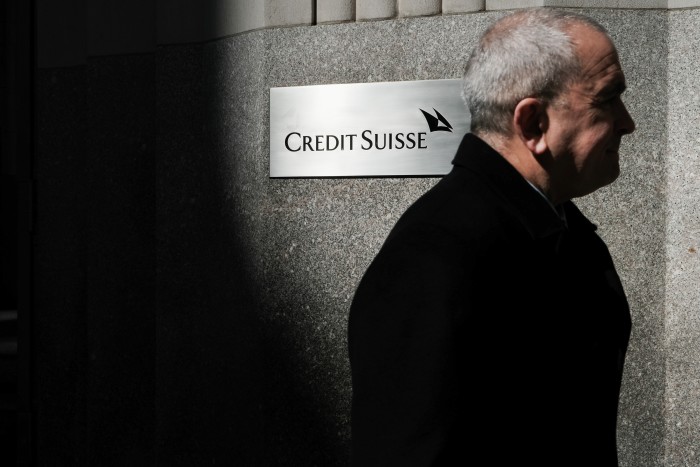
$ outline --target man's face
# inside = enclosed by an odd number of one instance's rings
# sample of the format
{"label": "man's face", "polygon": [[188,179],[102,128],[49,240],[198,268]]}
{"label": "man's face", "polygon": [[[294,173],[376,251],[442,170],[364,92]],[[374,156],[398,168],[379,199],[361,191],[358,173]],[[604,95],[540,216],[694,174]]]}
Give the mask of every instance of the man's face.
{"label": "man's face", "polygon": [[579,80],[568,87],[547,109],[548,127],[545,133],[554,164],[551,181],[552,187],[563,200],[585,195],[614,181],[620,173],[618,152],[622,136],[634,131],[635,125],[621,99],[621,95],[625,88],[625,80],[615,48],[605,35],[587,26],[577,25],[571,31],[581,63],[582,72]]}

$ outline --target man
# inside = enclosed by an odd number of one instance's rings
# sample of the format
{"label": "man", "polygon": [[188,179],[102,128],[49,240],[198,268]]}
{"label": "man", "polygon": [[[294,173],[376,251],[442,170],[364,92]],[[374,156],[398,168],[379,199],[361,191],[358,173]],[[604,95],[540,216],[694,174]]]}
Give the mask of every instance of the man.
{"label": "man", "polygon": [[485,33],[467,63],[464,80],[464,97],[472,116],[471,133],[463,138],[449,174],[404,213],[361,281],[350,310],[349,345],[353,386],[352,425],[352,462],[353,466],[524,465],[547,466],[617,466],[616,417],[622,370],[631,325],[628,305],[608,250],[591,224],[571,201],[614,181],[620,173],[618,151],[622,136],[634,132],[634,123],[620,99],[626,83],[614,46],[602,27],[591,19],[575,14],[546,9],[521,11],[498,21]]}

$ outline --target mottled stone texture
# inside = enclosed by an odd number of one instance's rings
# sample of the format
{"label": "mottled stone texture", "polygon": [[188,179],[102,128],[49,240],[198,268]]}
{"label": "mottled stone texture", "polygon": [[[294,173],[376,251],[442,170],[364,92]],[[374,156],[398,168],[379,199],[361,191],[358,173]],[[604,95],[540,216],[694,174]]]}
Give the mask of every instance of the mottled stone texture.
{"label": "mottled stone texture", "polygon": [[[259,151],[264,125],[247,117],[264,112],[260,45],[249,35],[238,38],[239,53],[223,42],[203,47],[163,49],[158,58],[158,128],[157,231],[158,244],[157,313],[158,370],[156,406],[159,465],[260,465],[261,456],[273,456],[281,450],[269,447],[281,443],[267,439],[264,433],[277,427],[267,410],[273,403],[297,409],[300,405],[285,388],[286,380],[273,381],[275,364],[289,370],[284,353],[277,351],[279,342],[265,333],[269,330],[260,323],[261,277],[257,238],[261,236],[260,227],[249,219],[248,206],[260,206],[260,182],[250,174],[261,170],[241,165],[239,154]],[[218,54],[231,57],[231,62],[216,61]],[[283,398],[293,398],[286,405]]]}
{"label": "mottled stone texture", "polygon": [[613,184],[577,202],[589,217],[599,225],[599,233],[607,243],[615,261],[627,293],[632,313],[633,328],[626,362],[618,423],[618,440],[621,466],[663,466],[665,362],[664,342],[665,246],[666,201],[665,196],[668,130],[665,124],[666,103],[668,99],[668,16],[667,12],[605,10],[590,10],[585,12],[602,23],[609,31],[618,48],[629,87],[623,98],[637,125],[635,134],[623,138],[621,157],[621,177]]}
{"label": "mottled stone texture", "polygon": [[681,466],[695,466],[700,464],[700,282],[700,118],[700,10],[670,12],[669,31],[669,96],[668,103],[668,170],[666,188],[668,218],[666,226],[665,246],[667,251],[665,316],[666,374],[665,421],[666,425],[665,452],[666,465]]}
{"label": "mottled stone texture", "polygon": [[[269,87],[335,83],[456,78],[480,33],[503,12],[484,13],[262,30],[197,45],[163,47],[153,56],[104,57],[81,68],[42,70],[38,82],[37,230],[36,234],[37,438],[40,465],[238,465],[347,466],[349,442],[350,377],[346,349],[347,312],[357,283],[399,215],[437,178],[269,179]],[[584,10],[607,26],[619,48],[629,87],[625,100],[637,124],[637,133],[625,138],[621,152],[622,175],[615,184],[579,201],[610,247],[631,303],[634,326],[623,385],[619,429],[621,466],[698,465],[699,386],[698,363],[698,198],[698,11]]]}
{"label": "mottled stone texture", "polygon": [[514,9],[543,6],[546,7],[569,8],[627,8],[631,9],[654,8],[667,8],[667,0],[486,0],[486,10],[497,9]]}

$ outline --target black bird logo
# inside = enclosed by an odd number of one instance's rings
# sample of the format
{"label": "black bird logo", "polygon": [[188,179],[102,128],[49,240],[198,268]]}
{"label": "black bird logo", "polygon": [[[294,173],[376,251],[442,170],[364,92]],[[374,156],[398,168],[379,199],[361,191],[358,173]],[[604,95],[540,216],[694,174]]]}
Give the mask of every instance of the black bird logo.
{"label": "black bird logo", "polygon": [[[440,114],[437,110],[433,108],[436,115],[435,117],[422,109],[419,109],[424,115],[429,126],[430,132],[443,131],[452,132],[452,127],[442,114]],[[441,122],[444,125],[440,125]]]}

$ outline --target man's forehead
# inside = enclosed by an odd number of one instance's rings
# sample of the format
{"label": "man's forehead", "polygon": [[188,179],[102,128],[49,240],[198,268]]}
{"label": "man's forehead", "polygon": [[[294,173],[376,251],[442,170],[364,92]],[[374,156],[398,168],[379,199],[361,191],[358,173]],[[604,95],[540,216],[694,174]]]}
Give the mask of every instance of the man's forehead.
{"label": "man's forehead", "polygon": [[580,76],[582,80],[606,81],[611,83],[615,86],[620,86],[617,83],[621,81],[624,86],[624,76],[616,49],[610,38],[604,33],[594,29],[586,25],[571,29],[570,35],[575,46],[577,55],[581,66],[580,72]]}
{"label": "man's forehead", "polygon": [[582,69],[576,80],[571,83],[568,87],[569,91],[579,94],[584,94],[596,100],[605,100],[622,94],[626,88],[626,79],[616,55],[614,56],[606,57],[605,60],[599,61],[594,66]]}

